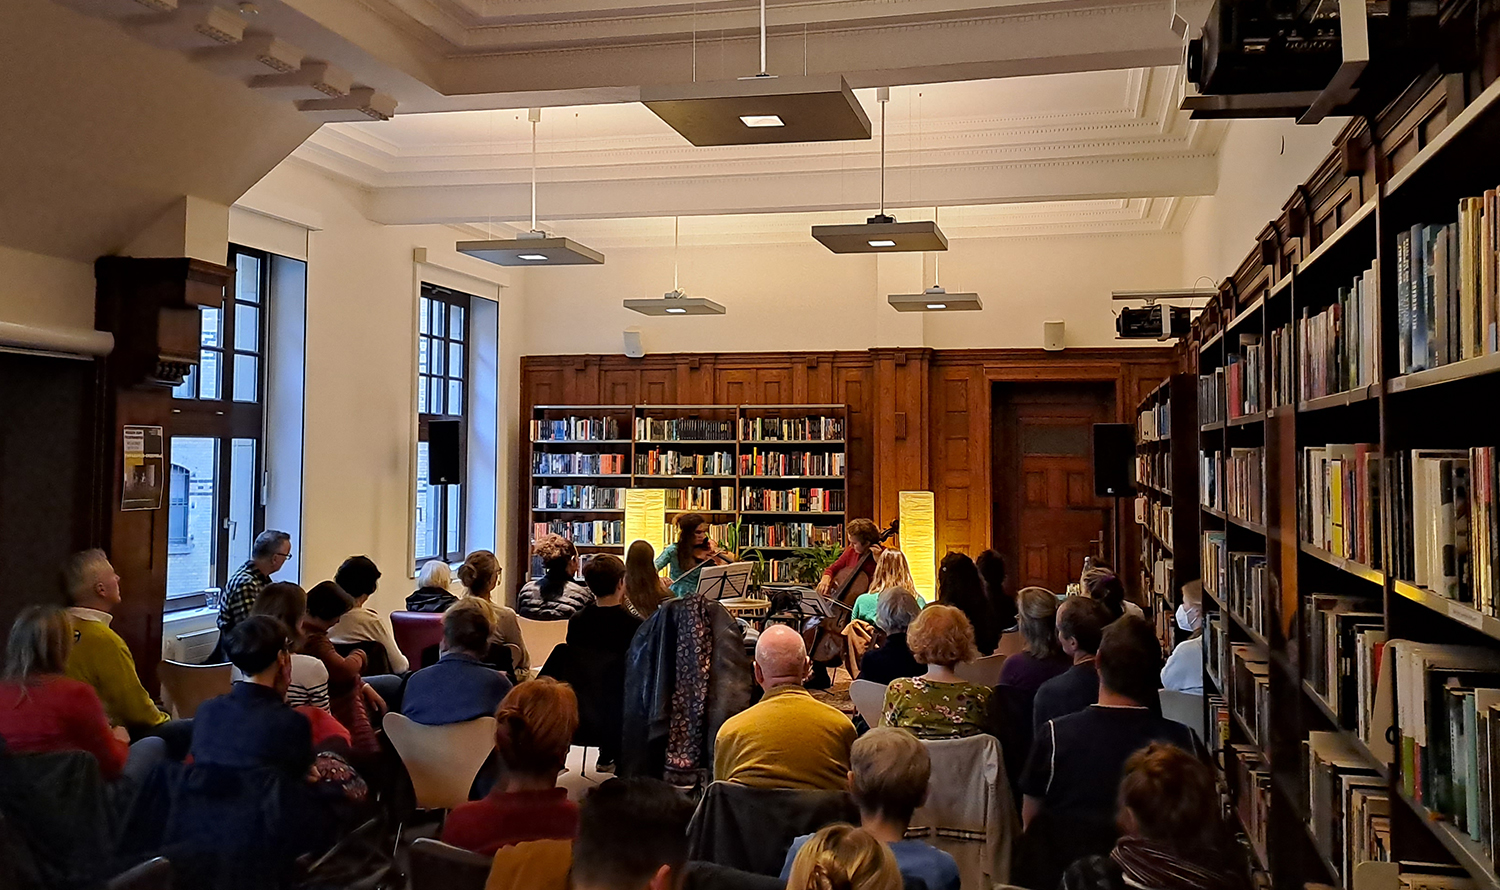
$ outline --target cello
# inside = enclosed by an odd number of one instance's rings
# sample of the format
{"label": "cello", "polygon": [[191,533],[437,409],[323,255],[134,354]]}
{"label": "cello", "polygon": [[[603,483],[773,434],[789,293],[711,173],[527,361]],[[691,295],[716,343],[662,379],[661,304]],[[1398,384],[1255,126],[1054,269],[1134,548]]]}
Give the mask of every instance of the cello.
{"label": "cello", "polygon": [[[836,617],[820,617],[811,619],[804,628],[803,634],[811,660],[817,665],[836,664],[844,659],[846,643],[843,633],[849,617],[848,612],[842,612]],[[877,558],[882,544],[899,533],[899,518],[888,527],[852,567],[846,568],[834,576],[834,581],[827,598],[850,611],[856,597],[868,591],[871,579],[865,568]]]}
{"label": "cello", "polygon": [[873,574],[865,571],[866,567],[872,564],[883,550],[882,545],[888,540],[899,533],[899,517],[887,528],[854,565],[841,571],[835,576],[830,598],[843,605],[850,608],[858,597],[869,590]]}

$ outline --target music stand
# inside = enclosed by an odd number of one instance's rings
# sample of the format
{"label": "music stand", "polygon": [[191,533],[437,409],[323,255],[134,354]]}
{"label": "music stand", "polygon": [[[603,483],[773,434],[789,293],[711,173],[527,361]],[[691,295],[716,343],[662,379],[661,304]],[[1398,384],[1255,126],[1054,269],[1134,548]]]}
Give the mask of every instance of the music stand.
{"label": "music stand", "polygon": [[748,562],[740,562],[727,565],[705,567],[700,570],[697,591],[709,600],[718,600],[746,596],[753,566]]}

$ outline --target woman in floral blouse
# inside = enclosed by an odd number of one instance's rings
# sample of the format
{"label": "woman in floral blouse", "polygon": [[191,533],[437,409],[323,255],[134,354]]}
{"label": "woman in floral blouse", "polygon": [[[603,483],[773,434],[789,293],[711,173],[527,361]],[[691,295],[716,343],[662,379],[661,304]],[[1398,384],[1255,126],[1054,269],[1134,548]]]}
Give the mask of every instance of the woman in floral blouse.
{"label": "woman in floral blouse", "polygon": [[986,732],[992,688],[965,682],[953,672],[956,665],[978,657],[973,628],[964,614],[955,607],[938,604],[925,608],[908,629],[907,642],[916,660],[929,666],[923,676],[896,679],[889,684],[884,701],[882,724],[907,729],[922,739],[958,738]]}

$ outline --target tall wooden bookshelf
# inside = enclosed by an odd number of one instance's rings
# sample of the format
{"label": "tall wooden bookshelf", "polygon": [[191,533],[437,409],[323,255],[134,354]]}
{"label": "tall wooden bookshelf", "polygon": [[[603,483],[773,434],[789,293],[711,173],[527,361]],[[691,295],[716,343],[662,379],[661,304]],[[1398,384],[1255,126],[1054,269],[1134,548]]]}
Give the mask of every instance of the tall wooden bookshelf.
{"label": "tall wooden bookshelf", "polygon": [[[1395,695],[1425,697],[1395,674],[1389,686],[1358,675],[1362,647],[1380,639],[1469,645],[1500,652],[1500,604],[1477,596],[1466,602],[1416,584],[1404,551],[1413,537],[1430,529],[1415,522],[1403,475],[1413,449],[1467,449],[1500,444],[1491,410],[1500,389],[1500,352],[1483,345],[1427,369],[1403,373],[1403,237],[1413,226],[1455,223],[1460,200],[1500,187],[1500,83],[1452,75],[1415,84],[1396,109],[1346,129],[1322,185],[1315,179],[1288,203],[1290,210],[1225,287],[1223,299],[1196,329],[1184,361],[1198,375],[1199,421],[1194,450],[1173,451],[1173,467],[1194,460],[1199,469],[1197,510],[1207,615],[1205,686],[1217,766],[1260,870],[1276,889],[1314,883],[1351,887],[1346,824],[1341,847],[1313,787],[1327,779],[1329,750],[1361,794],[1385,794],[1387,844],[1394,860],[1453,864],[1481,890],[1500,890],[1495,867],[1500,811],[1500,771],[1487,770],[1487,818],[1468,826],[1429,805],[1444,795],[1429,775],[1423,797],[1408,790],[1418,774],[1401,741],[1422,731],[1423,710],[1398,705]],[[1318,317],[1337,312],[1346,345],[1332,352]],[[1375,686],[1393,713],[1389,732],[1367,713],[1380,705]],[[1346,628],[1328,648],[1327,627]],[[1345,658],[1355,679],[1340,683]],[[1174,503],[1188,503],[1174,483]],[[1315,195],[1346,190],[1324,202]],[[1500,763],[1499,746],[1487,758]]]}
{"label": "tall wooden bookshelf", "polygon": [[1181,587],[1199,577],[1197,488],[1197,462],[1192,457],[1197,449],[1197,376],[1181,373],[1170,376],[1144,397],[1138,407],[1137,446],[1135,477],[1138,492],[1137,520],[1141,527],[1141,590],[1147,594],[1163,646],[1169,649],[1183,637],[1175,625],[1175,611],[1182,601]]}
{"label": "tall wooden bookshelf", "polygon": [[[698,512],[710,521],[715,541],[733,540],[740,552],[755,551],[766,560],[768,581],[790,580],[789,558],[799,548],[820,543],[842,544],[846,517],[848,406],[833,404],[804,405],[553,405],[536,407],[531,414],[529,479],[531,542],[542,531],[553,531],[573,540],[580,551],[624,554],[624,491],[633,488],[667,488],[667,524],[684,512]],[[541,568],[533,562],[530,573],[535,577]]]}

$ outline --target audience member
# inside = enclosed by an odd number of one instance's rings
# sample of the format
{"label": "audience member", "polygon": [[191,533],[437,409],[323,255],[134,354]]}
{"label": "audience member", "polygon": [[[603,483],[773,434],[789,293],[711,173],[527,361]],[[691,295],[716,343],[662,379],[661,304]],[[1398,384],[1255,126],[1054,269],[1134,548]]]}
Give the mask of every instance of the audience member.
{"label": "audience member", "polygon": [[217,625],[221,633],[221,648],[226,635],[240,622],[249,617],[257,597],[271,582],[271,576],[280,570],[291,555],[290,535],[282,531],[267,528],[256,537],[251,547],[251,557],[230,578],[219,598]]}
{"label": "audience member", "polygon": [[801,635],[785,625],[771,625],[761,634],[755,649],[754,679],[766,691],[761,701],[725,721],[716,736],[714,778],[754,787],[814,790],[838,790],[844,787],[849,764],[849,751],[857,733],[850,719],[838,710],[814,699],[802,685],[812,667]]}
{"label": "audience member", "polygon": [[406,610],[413,612],[444,612],[459,600],[449,589],[454,578],[450,566],[443,560],[433,559],[424,563],[417,578],[418,589],[406,598]]}
{"label": "audience member", "polygon": [[577,699],[569,686],[544,678],[522,682],[508,693],[495,714],[497,722],[495,745],[500,767],[499,779],[490,793],[480,800],[468,802],[452,810],[444,824],[441,841],[488,856],[503,847],[535,840],[572,840],[578,829],[578,808],[556,784],[565,764],[578,722]]}
{"label": "audience member", "polygon": [[1064,874],[1060,890],[1122,890],[1145,887],[1167,890],[1243,890],[1248,884],[1244,857],[1239,853],[1221,817],[1220,795],[1209,767],[1189,753],[1172,745],[1154,742],[1129,757],[1120,785],[1117,820],[1121,835],[1109,855],[1090,855],[1071,864]]}
{"label": "audience member", "polygon": [[1082,711],[1048,721],[1037,734],[1019,785],[1024,796],[1023,819],[1025,830],[1017,884],[1033,887],[1056,887],[1064,869],[1081,856],[1108,854],[1116,841],[1115,802],[1125,764],[1132,754],[1154,741],[1165,742],[1196,752],[1194,738],[1186,727],[1153,714],[1142,695],[1154,696],[1160,664],[1160,650],[1152,626],[1143,619],[1126,615],[1106,627],[1095,659],[1100,681],[1098,702]]}
{"label": "audience member", "polygon": [[1072,596],[1063,601],[1056,613],[1057,636],[1064,654],[1072,660],[1072,668],[1042,684],[1036,692],[1033,708],[1033,733],[1049,720],[1080,711],[1097,701],[1099,682],[1094,662],[1103,630],[1113,620],[1105,605],[1088,597]]}
{"label": "audience member", "polygon": [[615,779],[605,782],[585,796],[580,811],[578,836],[573,848],[572,890],[670,890],[681,887],[688,856],[687,830],[694,808],[682,794],[665,782],[649,778]]}
{"label": "audience member", "polygon": [[979,655],[991,655],[998,645],[1001,630],[988,600],[978,571],[972,559],[962,553],[950,552],[942,560],[939,567],[937,602],[958,608],[967,617],[975,635],[975,642]]}
{"label": "audience member", "polygon": [[350,732],[354,752],[364,755],[374,755],[379,749],[370,716],[372,709],[378,715],[385,710],[384,702],[374,690],[363,682],[360,675],[365,664],[365,654],[357,649],[346,656],[339,654],[328,637],[328,632],[353,605],[353,599],[333,581],[322,581],[307,593],[307,607],[301,623],[300,651],[322,661],[329,674],[330,709],[339,722]]}
{"label": "audience member", "polygon": [[284,699],[292,670],[287,628],[274,618],[257,615],[242,620],[222,643],[232,663],[247,679],[234,684],[230,692],[203,703],[196,713],[191,751],[194,763],[245,769],[266,767],[275,768],[294,780],[304,780],[314,762],[311,728],[307,718],[287,705]]}
{"label": "audience member", "polygon": [[875,624],[879,597],[883,591],[898,587],[903,588],[914,595],[920,608],[927,606],[923,598],[915,594],[916,586],[911,574],[907,559],[901,551],[893,548],[884,548],[879,556],[869,591],[857,597],[852,606],[851,620],[857,620]]}
{"label": "audience member", "polygon": [[4,671],[0,678],[0,738],[11,755],[76,750],[94,755],[102,778],[109,783],[123,775],[138,786],[153,766],[166,756],[166,743],[160,738],[145,738],[130,746],[126,729],[110,726],[99,697],[90,685],[64,675],[75,634],[67,613],[55,607],[33,605],[22,609],[12,627],[8,641]]}
{"label": "audience member", "polygon": [[1003,555],[993,549],[987,549],[976,558],[975,563],[981,577],[986,595],[995,618],[996,625],[1002,634],[1015,626],[1018,614],[1018,607],[1015,599],[1005,588],[1007,572]]}
{"label": "audience member", "polygon": [[482,662],[488,649],[491,632],[488,613],[477,601],[467,600],[448,610],[443,616],[444,637],[441,656],[437,663],[417,671],[408,679],[402,706],[403,715],[423,725],[442,725],[464,722],[493,714],[513,687],[507,676]]}
{"label": "audience member", "polygon": [[[486,550],[471,552],[457,573],[464,592],[463,599],[478,600],[489,613],[491,628],[491,647],[504,646],[509,650],[511,670],[518,675],[530,670],[529,654],[525,646],[516,612],[508,607],[492,602],[492,594],[500,579],[501,567],[494,553]],[[487,656],[486,661],[499,662]]]}
{"label": "audience member", "polygon": [[588,703],[595,708],[588,713],[597,717],[600,735],[597,768],[603,772],[612,771],[619,753],[624,691],[625,658],[635,634],[643,622],[631,612],[625,603],[625,565],[619,558],[610,554],[601,554],[593,557],[583,571],[585,581],[595,601],[569,620],[566,642],[575,659],[575,664],[589,664],[601,667],[603,688],[590,690],[602,696],[602,701]]}
{"label": "audience member", "polygon": [[572,542],[558,534],[548,534],[540,537],[533,546],[533,553],[541,562],[544,573],[541,578],[528,581],[520,590],[518,614],[529,619],[545,621],[569,619],[591,604],[594,598],[589,589],[573,580],[579,571],[579,560],[576,548]]}
{"label": "audience member", "polygon": [[875,624],[884,635],[884,643],[877,648],[868,650],[860,662],[859,678],[882,684],[888,684],[899,677],[916,677],[925,672],[926,667],[914,657],[908,643],[908,628],[921,612],[920,600],[906,587],[897,586],[884,589],[879,597],[875,615]]}
{"label": "audience member", "polygon": [[678,541],[668,545],[656,557],[653,563],[656,569],[667,568],[672,593],[679,598],[687,597],[696,591],[701,569],[704,565],[712,565],[719,556],[733,560],[734,554],[719,550],[717,543],[709,537],[710,524],[703,515],[696,513],[686,513],[678,516],[674,523],[678,526]]}
{"label": "audience member", "polygon": [[912,654],[917,661],[927,665],[927,671],[922,676],[893,679],[888,686],[883,707],[883,725],[906,728],[920,738],[934,739],[963,737],[983,733],[988,726],[991,688],[963,681],[953,670],[959,664],[973,660],[977,656],[973,630],[963,612],[955,607],[939,603],[922,611],[908,629],[908,640]]}
{"label": "audience member", "polygon": [[1005,658],[996,695],[998,707],[991,709],[996,722],[994,734],[1000,739],[1012,788],[1016,788],[1034,738],[1033,723],[1035,694],[1042,684],[1070,669],[1071,661],[1062,651],[1056,633],[1057,596],[1044,588],[1028,587],[1018,593],[1018,626],[1024,645],[1024,650]]}
{"label": "audience member", "polygon": [[1178,627],[1192,635],[1175,647],[1162,670],[1161,677],[1162,685],[1169,690],[1203,695],[1204,657],[1202,627],[1202,580],[1195,580],[1184,585],[1182,589],[1183,601],[1176,611],[1175,619]]}
{"label": "audience member", "polygon": [[654,549],[648,541],[637,540],[628,547],[625,563],[626,571],[625,577],[627,604],[642,620],[651,617],[662,603],[673,598],[674,594],[660,575],[657,567]]}
{"label": "audience member", "polygon": [[1140,606],[1128,600],[1123,582],[1108,566],[1096,565],[1084,571],[1081,577],[1081,586],[1085,595],[1104,603],[1109,610],[1113,620],[1127,613],[1136,617],[1144,617],[1144,611]]}
{"label": "audience member", "polygon": [[390,627],[380,613],[365,605],[376,590],[381,573],[376,564],[365,555],[347,558],[335,572],[334,582],[353,598],[353,606],[329,632],[329,640],[336,644],[352,644],[366,642],[378,643],[385,651],[390,673],[404,674],[410,667],[408,660],[397,645]]}
{"label": "audience member", "polygon": [[903,885],[902,874],[892,851],[864,829],[842,824],[835,824],[826,827],[811,836],[798,852],[793,862],[786,890],[901,890]]}
{"label": "audience member", "polygon": [[[849,789],[860,811],[860,827],[889,848],[904,880],[922,882],[928,890],[960,890],[960,873],[953,857],[923,841],[904,839],[914,811],[926,800],[931,770],[930,756],[925,746],[907,730],[879,726],[859,738],[852,747]],[[805,835],[795,839],[788,853],[780,878],[788,880],[797,854],[812,835]]]}
{"label": "audience member", "polygon": [[[308,706],[331,712],[328,669],[320,659],[295,651],[301,644],[301,624],[306,611],[307,594],[300,586],[289,582],[274,582],[260,593],[251,615],[263,615],[277,619],[289,630],[290,645],[293,650],[289,683],[286,695],[286,703],[294,708]],[[235,680],[245,679],[236,675]]]}
{"label": "audience member", "polygon": [[863,565],[862,571],[870,577],[872,584],[879,557],[885,550],[880,545],[880,530],[870,519],[859,518],[850,520],[846,527],[847,546],[836,560],[824,570],[815,588],[820,595],[831,596],[835,594],[835,580],[842,573],[857,566],[865,555],[873,550],[876,557]]}

